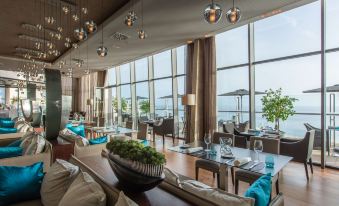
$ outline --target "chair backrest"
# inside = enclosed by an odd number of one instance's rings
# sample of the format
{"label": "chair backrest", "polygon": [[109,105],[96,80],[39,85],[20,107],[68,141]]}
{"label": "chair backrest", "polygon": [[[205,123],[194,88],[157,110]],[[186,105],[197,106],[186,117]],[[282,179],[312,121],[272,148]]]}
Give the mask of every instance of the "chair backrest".
{"label": "chair backrest", "polygon": [[145,139],[147,139],[148,129],[148,124],[144,123],[138,123],[138,128],[137,139],[147,140]]}
{"label": "chair backrest", "polygon": [[235,135],[234,136],[234,147],[245,148],[246,150],[247,146],[247,138],[245,136]]}
{"label": "chair backrest", "polygon": [[276,154],[280,154],[280,139],[276,138],[258,137],[253,136],[253,137],[250,138],[250,149],[253,150],[254,148],[254,144],[255,140],[261,140],[263,143],[263,152],[267,153]]}
{"label": "chair backrest", "polygon": [[243,123],[239,123],[238,130],[240,132],[247,132],[249,129],[249,122],[247,121]]}
{"label": "chair backrest", "polygon": [[234,141],[234,135],[232,134],[220,132],[214,132],[213,134],[212,143],[217,144],[221,143],[220,142],[220,138],[231,138],[232,140],[232,145]]}
{"label": "chair backrest", "polygon": [[306,127],[307,131],[313,130],[317,130],[316,131],[321,129],[319,128],[317,128],[313,126],[308,123],[304,123],[305,127]]}
{"label": "chair backrest", "polygon": [[234,133],[234,128],[235,128],[233,123],[224,123],[223,125],[223,129],[225,133],[235,134]]}
{"label": "chair backrest", "polygon": [[315,132],[315,130],[311,130],[309,131],[308,131],[306,135],[310,136],[309,137],[308,150],[307,155],[307,159],[310,159],[311,158],[314,144]]}
{"label": "chair backrest", "polygon": [[127,121],[126,124],[126,128],[131,129],[133,129],[133,121]]}

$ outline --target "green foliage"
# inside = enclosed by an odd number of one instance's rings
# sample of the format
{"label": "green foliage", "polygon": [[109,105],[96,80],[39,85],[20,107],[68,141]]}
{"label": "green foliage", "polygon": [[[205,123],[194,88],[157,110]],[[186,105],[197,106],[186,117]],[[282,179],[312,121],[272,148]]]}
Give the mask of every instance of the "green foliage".
{"label": "green foliage", "polygon": [[11,99],[11,103],[12,105],[17,103],[18,101],[18,97],[12,97]]}
{"label": "green foliage", "polygon": [[150,104],[149,100],[144,100],[140,102],[140,110],[143,112],[141,113],[148,114],[150,111]]}
{"label": "green foliage", "polygon": [[[125,98],[121,98],[121,104],[122,112],[127,112],[127,100]],[[114,99],[112,102],[113,109],[116,111],[114,112],[118,112],[118,100],[119,99],[115,98]]]}
{"label": "green foliage", "polygon": [[106,146],[106,148],[115,154],[119,155],[122,158],[128,159],[146,164],[158,165],[162,165],[166,163],[166,161],[165,156],[161,153],[157,152],[154,148],[147,146],[146,147],[142,144],[136,141],[132,140],[125,141],[121,140],[111,140]]}
{"label": "green foliage", "polygon": [[275,91],[271,89],[270,88],[267,92],[266,90],[266,95],[261,99],[263,106],[263,114],[262,116],[266,118],[268,122],[273,122],[281,120],[286,121],[289,116],[293,116],[295,114],[294,107],[294,102],[298,100],[296,98],[292,98],[288,96],[283,96],[282,94],[282,90],[281,88]]}

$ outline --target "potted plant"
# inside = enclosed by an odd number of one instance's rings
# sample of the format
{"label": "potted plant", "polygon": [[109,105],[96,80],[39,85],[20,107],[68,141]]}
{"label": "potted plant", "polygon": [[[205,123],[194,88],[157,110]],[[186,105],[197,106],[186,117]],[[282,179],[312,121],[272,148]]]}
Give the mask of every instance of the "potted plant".
{"label": "potted plant", "polygon": [[143,114],[146,114],[147,117],[150,111],[150,104],[148,100],[144,100],[140,102],[140,109]]}
{"label": "potted plant", "polygon": [[124,187],[125,186],[130,189],[138,191],[145,191],[151,189],[156,186],[162,182],[164,178],[163,169],[166,162],[165,157],[162,153],[157,152],[154,148],[148,146],[144,146],[143,144],[133,140],[123,141],[125,140],[112,140],[105,146],[109,151],[108,160],[115,174]]}
{"label": "potted plant", "polygon": [[281,88],[277,90],[268,89],[270,90],[266,91],[266,95],[262,97],[261,102],[262,100],[263,110],[263,115],[262,115],[268,122],[272,122],[275,123],[275,128],[274,128],[279,134],[280,130],[280,120],[284,120],[283,121],[287,120],[289,116],[293,116],[295,114],[294,107],[294,102],[298,99],[287,96],[282,95],[282,90]]}

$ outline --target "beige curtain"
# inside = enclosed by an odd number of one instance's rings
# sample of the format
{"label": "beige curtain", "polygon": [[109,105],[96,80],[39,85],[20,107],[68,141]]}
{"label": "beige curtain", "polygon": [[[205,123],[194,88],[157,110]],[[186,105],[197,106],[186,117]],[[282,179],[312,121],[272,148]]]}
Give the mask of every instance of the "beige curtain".
{"label": "beige curtain", "polygon": [[71,96],[72,96],[72,78],[64,76],[61,76],[61,81],[62,91],[62,95]]}
{"label": "beige curtain", "polygon": [[216,127],[216,65],[215,42],[215,37],[211,37],[204,39],[199,39],[188,45],[187,56],[187,69],[186,94],[196,94],[196,106],[187,106],[187,133],[186,142],[192,142],[196,140],[202,140],[205,133],[214,131]]}

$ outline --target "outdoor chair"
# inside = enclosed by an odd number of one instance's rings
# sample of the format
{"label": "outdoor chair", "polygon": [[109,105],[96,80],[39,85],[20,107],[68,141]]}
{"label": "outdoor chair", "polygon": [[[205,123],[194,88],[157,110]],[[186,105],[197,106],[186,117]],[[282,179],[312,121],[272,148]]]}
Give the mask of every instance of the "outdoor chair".
{"label": "outdoor chair", "polygon": [[[315,132],[314,138],[314,142],[313,149],[316,150],[321,150],[321,141],[322,137],[321,133],[321,129],[313,126],[308,123],[304,123],[305,127],[306,127],[307,131],[314,130]],[[330,155],[330,148],[329,135],[329,131],[327,128],[326,133],[326,148],[328,152],[328,155]]]}

